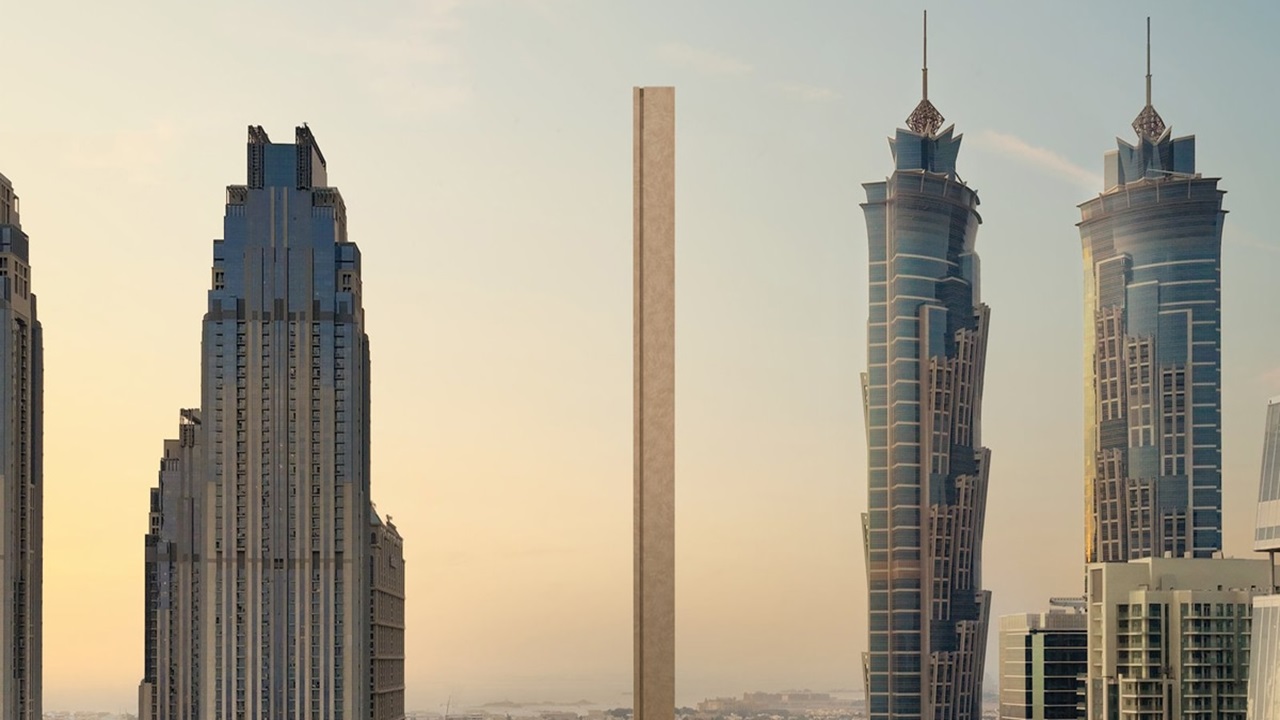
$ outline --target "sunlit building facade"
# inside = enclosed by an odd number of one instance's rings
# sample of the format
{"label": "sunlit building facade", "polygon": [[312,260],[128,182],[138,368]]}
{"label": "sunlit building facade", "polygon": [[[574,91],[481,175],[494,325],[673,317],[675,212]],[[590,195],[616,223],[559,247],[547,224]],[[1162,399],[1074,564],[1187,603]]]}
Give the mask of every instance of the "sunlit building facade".
{"label": "sunlit building facade", "polygon": [[0,431],[4,440],[0,441],[0,638],[0,718],[20,720],[40,720],[42,716],[42,620],[43,498],[42,456],[43,440],[43,358],[42,329],[36,313],[36,297],[31,291],[29,239],[20,226],[19,201],[9,180],[0,174],[0,324]]}
{"label": "sunlit building facade", "polygon": [[[298,127],[292,143],[272,143],[262,127],[249,127],[246,184],[227,187],[223,239],[214,241],[211,283],[203,325],[201,409],[181,429],[192,441],[194,498],[189,509],[166,490],[174,483],[162,470],[160,487],[153,497],[154,564],[149,561],[148,578],[177,585],[170,597],[191,593],[191,629],[164,632],[164,613],[156,612],[154,658],[179,657],[187,647],[192,663],[189,694],[158,676],[170,670],[157,665],[155,717],[230,720],[271,717],[347,720],[371,718],[374,704],[375,532],[371,532],[369,441],[369,348],[361,299],[361,255],[348,239],[345,205],[337,189],[328,185],[326,161],[309,128]],[[170,517],[176,518],[177,565],[161,554]],[[191,569],[182,568],[181,542],[192,544]],[[401,718],[402,707],[379,718]],[[175,707],[168,699],[175,694],[185,700]],[[180,467],[185,448],[177,446]]]}
{"label": "sunlit building facade", "polygon": [[1085,287],[1084,341],[1086,561],[1111,562],[1163,556],[1208,558],[1221,549],[1221,246],[1224,214],[1217,178],[1203,178],[1196,170],[1194,136],[1175,137],[1151,104],[1149,73],[1147,104],[1135,120],[1136,145],[1119,139],[1117,149],[1106,154],[1103,193],[1080,205]]}
{"label": "sunlit building facade", "polygon": [[1265,561],[1252,559],[1149,558],[1125,563],[1093,563],[1087,568],[1088,635],[1087,720],[1245,720],[1251,659],[1251,635],[1256,622],[1250,606],[1254,597],[1266,592],[1270,572]]}
{"label": "sunlit building facade", "polygon": [[975,250],[978,196],[957,174],[956,162],[961,140],[950,127],[939,132],[943,118],[927,98],[927,80],[924,99],[889,143],[896,167],[887,180],[865,184],[870,276],[867,371],[862,378],[868,445],[868,508],[863,524],[869,591],[869,649],[863,657],[869,717],[873,720],[901,719],[966,720],[979,718],[990,596],[981,586],[981,547],[990,455],[981,444],[981,406],[989,311],[979,298],[979,260]]}

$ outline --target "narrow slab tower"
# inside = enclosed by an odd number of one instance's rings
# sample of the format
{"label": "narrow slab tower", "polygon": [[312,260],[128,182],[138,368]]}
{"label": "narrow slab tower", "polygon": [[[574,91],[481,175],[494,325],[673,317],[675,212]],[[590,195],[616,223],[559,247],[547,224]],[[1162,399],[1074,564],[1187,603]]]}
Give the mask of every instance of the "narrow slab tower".
{"label": "narrow slab tower", "polygon": [[634,631],[634,720],[673,720],[675,704],[674,511],[674,420],[675,416],[674,87],[640,88],[634,88]]}

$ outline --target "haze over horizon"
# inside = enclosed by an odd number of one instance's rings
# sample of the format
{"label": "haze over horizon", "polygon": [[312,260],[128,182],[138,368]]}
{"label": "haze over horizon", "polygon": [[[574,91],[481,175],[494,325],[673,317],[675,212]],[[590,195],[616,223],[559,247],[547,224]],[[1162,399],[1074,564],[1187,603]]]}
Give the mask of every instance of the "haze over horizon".
{"label": "haze over horizon", "polygon": [[[6,8],[6,113],[0,117],[0,168],[20,195],[45,336],[45,710],[134,708],[142,669],[143,534],[163,439],[174,436],[179,408],[199,404],[199,334],[226,186],[245,182],[244,126],[258,123],[280,138],[307,121],[347,202],[351,239],[360,245],[373,371],[373,499],[404,533],[408,579],[407,708],[429,710],[494,702],[626,698],[631,688],[632,466],[631,86],[675,85],[677,126],[677,702],[751,691],[861,689],[867,598],[858,514],[866,507],[865,442],[858,376],[865,368],[867,265],[862,185],[892,172],[886,141],[920,99],[920,3],[649,2],[396,0],[371,7],[338,3],[166,5],[127,0],[109,5],[12,4]],[[930,11],[930,99],[965,138],[957,166],[980,195],[983,300],[993,308],[981,440],[993,453],[982,584],[994,592],[993,615],[1046,610],[1049,597],[1083,590],[1082,275],[1077,205],[1102,190],[1102,159],[1144,104],[1144,17],[1152,15],[1154,104],[1176,135],[1196,134],[1199,168],[1227,189],[1223,257],[1224,540],[1227,555],[1249,556],[1266,400],[1280,393],[1278,239],[1271,223],[1273,179],[1257,123],[1278,114],[1269,71],[1280,59],[1270,35],[1280,8],[1266,2],[1053,5],[997,0]],[[994,640],[988,644],[986,688],[993,689]]]}

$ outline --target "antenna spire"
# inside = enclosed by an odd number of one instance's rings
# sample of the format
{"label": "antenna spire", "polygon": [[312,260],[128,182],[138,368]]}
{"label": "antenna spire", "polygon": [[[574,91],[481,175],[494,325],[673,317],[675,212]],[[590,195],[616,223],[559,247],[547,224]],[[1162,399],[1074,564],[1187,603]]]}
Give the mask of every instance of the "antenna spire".
{"label": "antenna spire", "polygon": [[1147,18],[1147,32],[1146,55],[1147,66],[1146,83],[1146,105],[1152,105],[1151,77],[1151,20],[1149,15]]}
{"label": "antenna spire", "polygon": [[907,126],[914,132],[932,138],[942,124],[944,118],[928,99],[927,39],[927,10],[924,11],[923,26],[922,84],[922,98],[920,102],[907,119]]}
{"label": "antenna spire", "polygon": [[1152,105],[1151,44],[1150,18],[1148,15],[1147,24],[1146,59],[1147,63],[1146,86],[1146,105],[1131,125],[1140,137],[1152,141],[1157,141],[1163,135],[1167,128],[1163,120]]}
{"label": "antenna spire", "polygon": [[923,49],[922,72],[922,99],[928,100],[928,80],[927,57],[927,9],[923,11]]}

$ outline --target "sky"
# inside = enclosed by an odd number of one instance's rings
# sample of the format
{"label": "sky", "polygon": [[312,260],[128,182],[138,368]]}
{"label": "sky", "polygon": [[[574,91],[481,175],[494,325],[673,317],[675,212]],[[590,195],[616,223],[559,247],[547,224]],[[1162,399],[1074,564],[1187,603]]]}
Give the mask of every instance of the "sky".
{"label": "sky", "polygon": [[[1,6],[0,168],[20,193],[45,339],[45,709],[134,709],[142,666],[143,537],[163,439],[175,435],[179,408],[198,403],[200,325],[227,185],[245,182],[245,126],[258,123],[279,139],[308,122],[348,205],[350,237],[362,247],[365,309],[373,356],[373,498],[407,538],[407,706],[430,711],[505,699],[630,703],[632,643],[632,86],[675,85],[677,118],[677,702],[755,690],[860,688],[866,636],[865,578],[858,517],[866,507],[865,444],[858,376],[865,367],[866,241],[861,186],[892,172],[887,140],[919,100],[920,3],[848,2],[511,0],[267,3],[11,2]],[[1280,112],[1272,87],[1280,6],[1265,2],[1030,3],[996,0],[930,7],[930,98],[964,138],[958,170],[981,197],[982,298],[993,308],[982,435],[993,456],[983,564],[996,615],[1046,609],[1048,598],[1083,591],[1082,269],[1077,205],[1101,191],[1102,158],[1143,106],[1145,16],[1153,15],[1154,104],[1176,134],[1197,134],[1198,169],[1227,189],[1223,263],[1224,536],[1227,555],[1249,556],[1266,399],[1280,393],[1280,241],[1272,230],[1276,185],[1267,124]]]}

